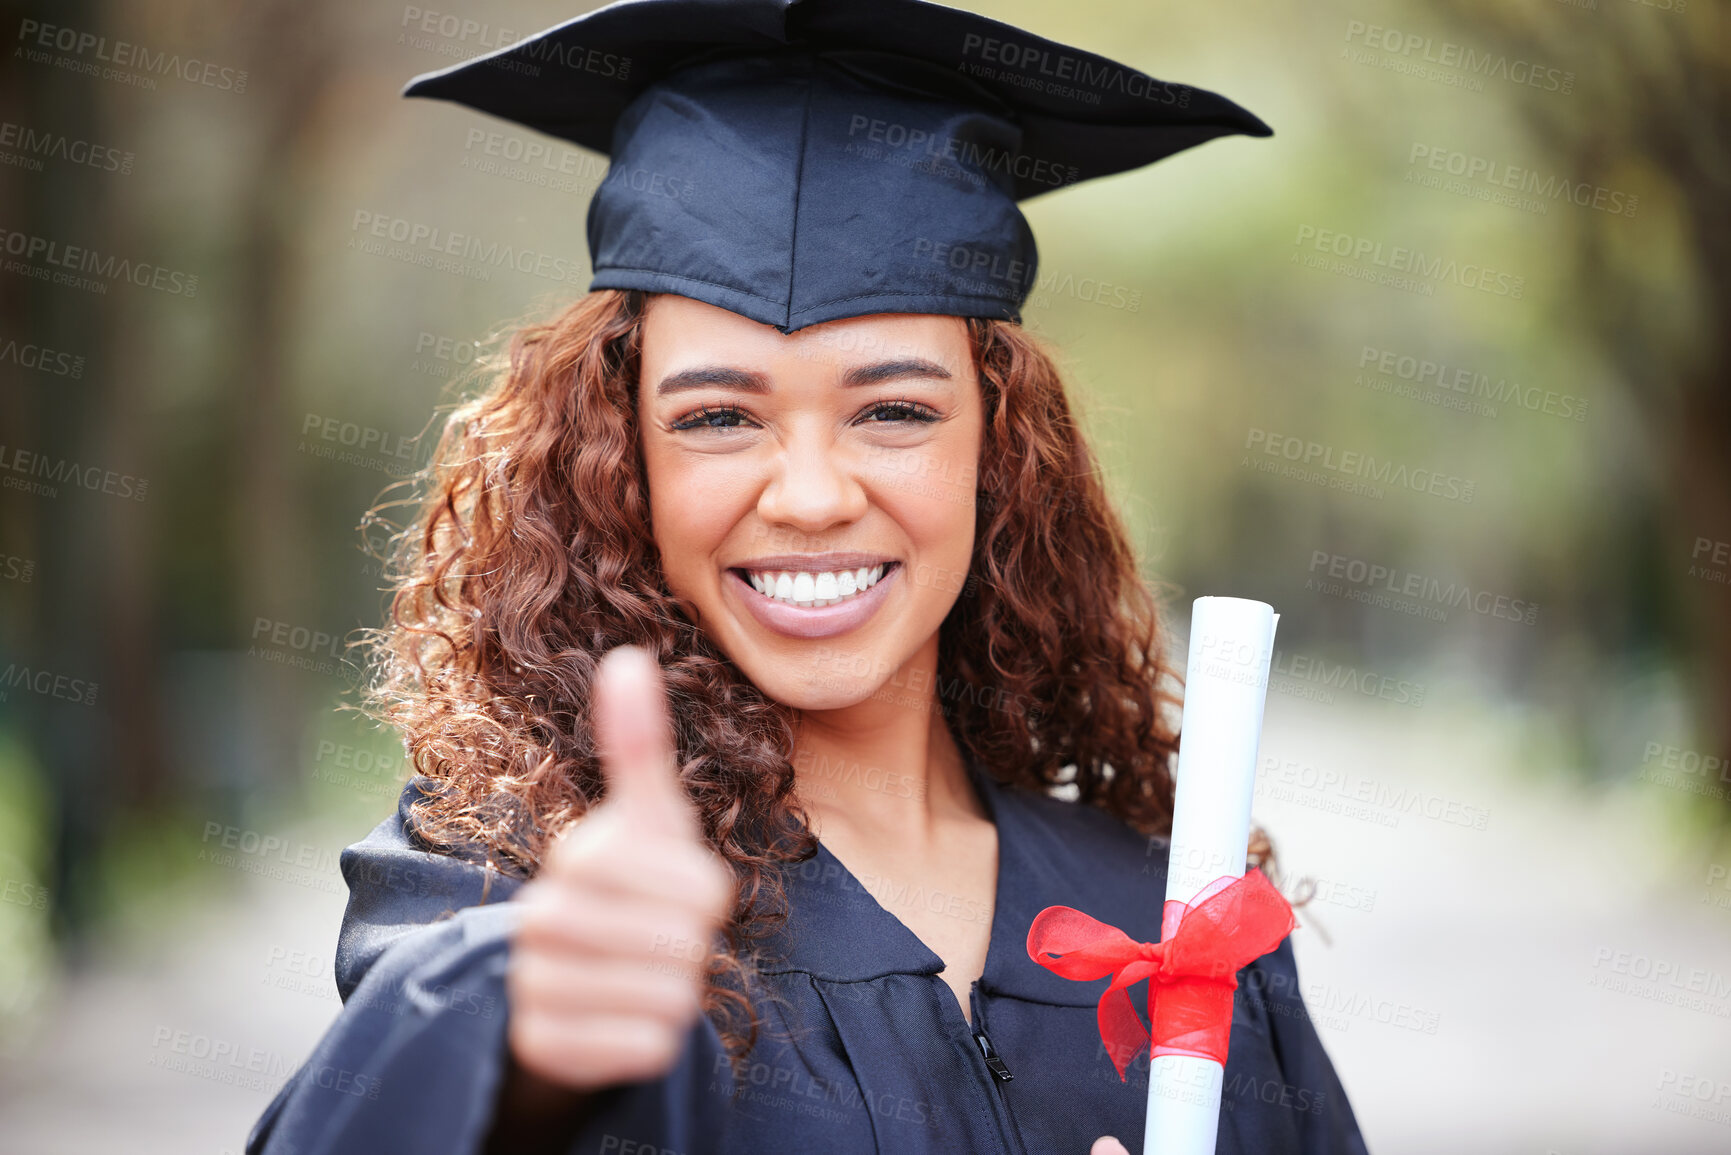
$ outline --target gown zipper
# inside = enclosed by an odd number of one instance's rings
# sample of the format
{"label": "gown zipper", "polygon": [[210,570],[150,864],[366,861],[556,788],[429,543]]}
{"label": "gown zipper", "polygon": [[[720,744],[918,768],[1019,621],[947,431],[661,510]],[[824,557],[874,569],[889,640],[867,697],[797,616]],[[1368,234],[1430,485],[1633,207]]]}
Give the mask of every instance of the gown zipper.
{"label": "gown zipper", "polygon": [[1013,1077],[1002,1057],[997,1053],[988,1036],[981,1030],[975,1030],[974,1038],[981,1051],[988,1068],[997,1079],[1002,1082],[1012,1081]]}
{"label": "gown zipper", "polygon": [[1012,1081],[1013,1076],[1004,1060],[998,1052],[985,1031],[978,980],[970,988],[970,1027],[974,1041],[981,1053],[987,1067],[998,1082]]}
{"label": "gown zipper", "polygon": [[1007,1145],[1005,1150],[1013,1155],[1025,1155],[1026,1148],[1004,1097],[1003,1084],[1014,1079],[1007,1065],[988,1036],[979,983],[977,979],[970,989],[970,1005],[971,1011],[969,1025],[973,1040],[991,1074],[992,1091],[988,1094],[994,1106],[999,1126]]}

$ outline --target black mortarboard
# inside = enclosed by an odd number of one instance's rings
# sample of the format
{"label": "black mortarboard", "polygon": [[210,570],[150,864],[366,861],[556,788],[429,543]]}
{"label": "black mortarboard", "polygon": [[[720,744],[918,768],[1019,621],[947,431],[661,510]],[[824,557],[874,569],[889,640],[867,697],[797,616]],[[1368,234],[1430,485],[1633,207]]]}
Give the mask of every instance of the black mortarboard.
{"label": "black mortarboard", "polygon": [[638,289],[693,297],[788,331],[828,320],[883,311],[1016,319],[1035,278],[1037,247],[1017,202],[1070,183],[1136,168],[1224,134],[1272,135],[1257,117],[1217,94],[1157,80],[1121,64],[965,11],[916,0],[621,0],[486,55],[413,79],[403,93],[450,100],[610,155],[612,164],[590,203],[586,225],[596,288]]}

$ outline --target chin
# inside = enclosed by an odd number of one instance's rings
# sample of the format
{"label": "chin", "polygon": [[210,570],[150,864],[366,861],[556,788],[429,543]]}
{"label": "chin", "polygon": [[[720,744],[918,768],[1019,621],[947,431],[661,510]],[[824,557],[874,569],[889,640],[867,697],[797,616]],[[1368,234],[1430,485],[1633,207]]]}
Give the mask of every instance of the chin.
{"label": "chin", "polygon": [[886,688],[890,671],[897,667],[884,660],[838,646],[816,646],[806,662],[782,662],[767,655],[750,662],[734,662],[765,695],[780,703],[802,711],[823,711],[847,708],[868,700]]}

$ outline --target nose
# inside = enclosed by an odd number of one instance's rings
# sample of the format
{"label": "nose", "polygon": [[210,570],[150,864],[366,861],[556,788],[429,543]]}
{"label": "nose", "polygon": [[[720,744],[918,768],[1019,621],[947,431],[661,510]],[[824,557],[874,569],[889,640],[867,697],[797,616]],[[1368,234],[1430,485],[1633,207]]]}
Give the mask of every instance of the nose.
{"label": "nose", "polygon": [[815,533],[862,518],[869,502],[848,456],[830,438],[814,434],[789,437],[775,460],[771,476],[759,497],[758,514],[766,523],[784,525],[806,533]]}

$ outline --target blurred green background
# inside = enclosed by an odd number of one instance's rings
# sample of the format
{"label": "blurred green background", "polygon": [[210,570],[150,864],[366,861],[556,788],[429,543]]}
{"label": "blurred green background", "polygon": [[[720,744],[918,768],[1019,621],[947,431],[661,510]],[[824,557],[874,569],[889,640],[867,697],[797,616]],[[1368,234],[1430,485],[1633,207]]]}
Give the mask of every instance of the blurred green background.
{"label": "blurred green background", "polygon": [[[1025,321],[1058,348],[1124,514],[1183,634],[1194,595],[1269,600],[1282,615],[1259,812],[1292,872],[1337,885],[1300,957],[1317,999],[1365,992],[1440,1012],[1443,1029],[1415,1038],[1368,1018],[1321,1026],[1375,1151],[1705,1151],[1731,1148],[1731,841],[1731,16],[1708,0],[1187,5],[993,0],[963,6],[1239,101],[1275,128],[1273,139],[1226,138],[1149,168],[1028,201],[1042,266]],[[174,1031],[266,1047],[279,1083],[336,1011],[328,964],[343,896],[334,854],[390,811],[402,772],[400,742],[335,709],[355,681],[343,642],[383,613],[364,511],[427,458],[429,420],[462,392],[479,342],[583,291],[503,266],[460,276],[366,249],[367,223],[387,217],[552,255],[585,270],[584,209],[605,165],[595,156],[449,105],[399,99],[405,80],[576,15],[585,4],[360,4],[321,0],[3,3],[0,253],[0,898],[0,1149],[89,1151],[116,1137],[176,1151],[234,1149],[267,1094],[159,1068]],[[1617,951],[1707,971],[1696,1004],[1630,990]],[[40,244],[86,247],[158,273],[55,285]],[[27,488],[35,457],[133,481],[121,483]],[[1490,815],[1479,835],[1425,813],[1433,798]],[[1326,771],[1374,799],[1369,819],[1331,804]],[[1352,453],[1391,464],[1382,480],[1337,467]],[[116,1090],[108,1112],[79,1112],[80,1090]],[[1609,1023],[1621,1030],[1616,1061],[1594,1059]],[[198,60],[198,69],[152,70],[152,53]],[[1425,799],[1404,812],[1382,786]]]}

